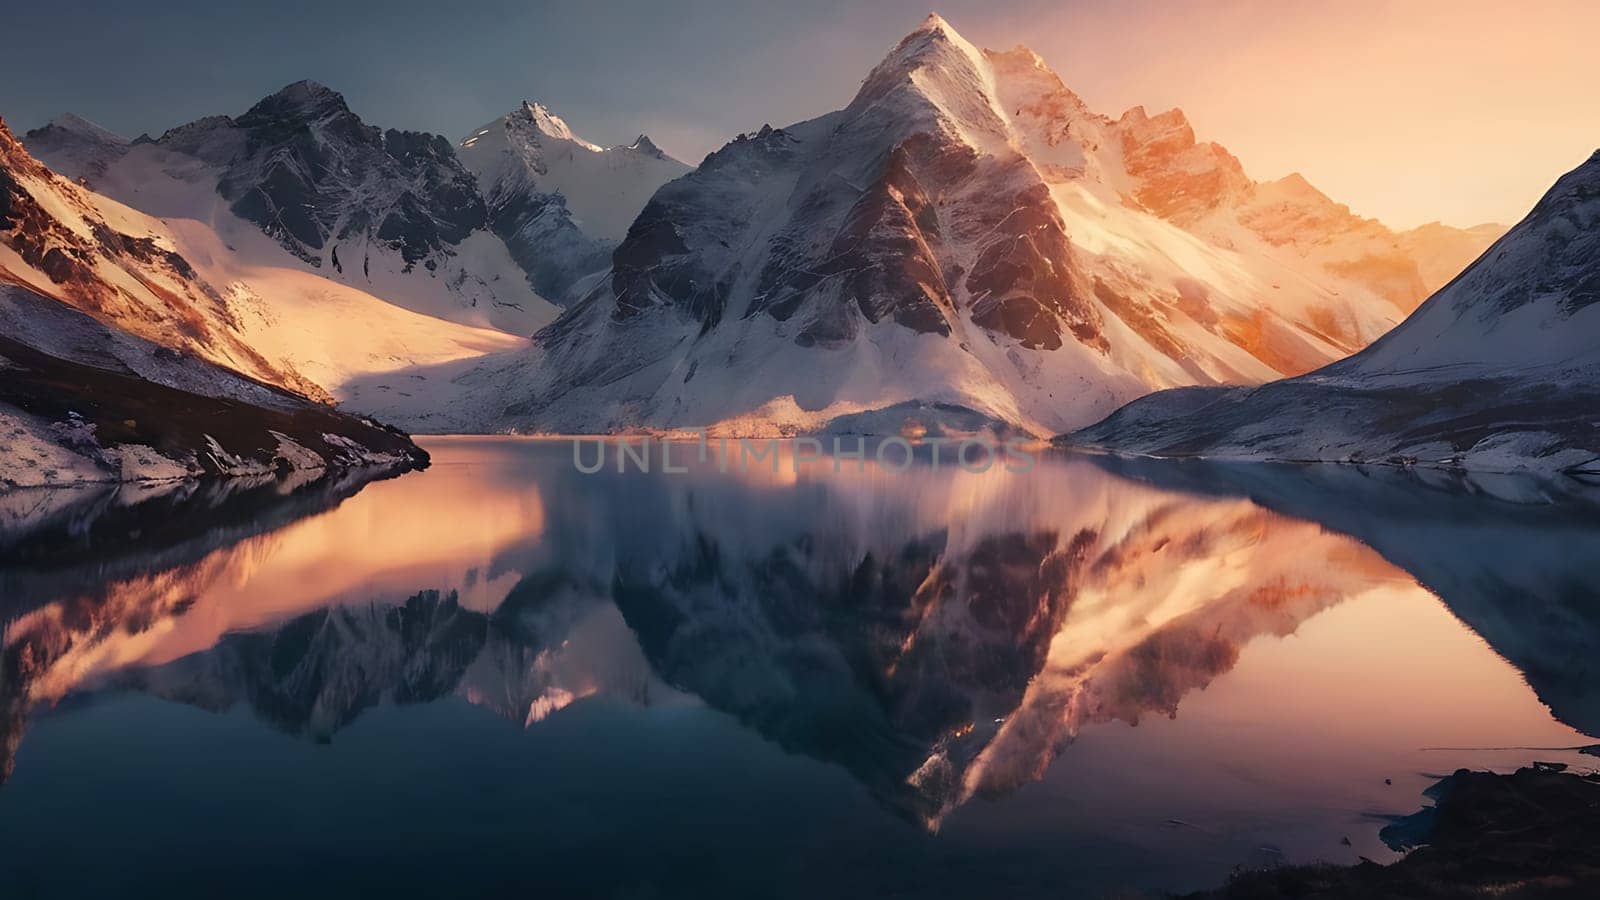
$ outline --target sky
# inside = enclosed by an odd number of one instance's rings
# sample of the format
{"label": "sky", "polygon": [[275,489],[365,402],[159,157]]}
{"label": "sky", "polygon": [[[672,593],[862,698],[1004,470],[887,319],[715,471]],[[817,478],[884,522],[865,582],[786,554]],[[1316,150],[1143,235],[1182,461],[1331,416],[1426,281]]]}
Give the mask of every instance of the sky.
{"label": "sky", "polygon": [[[8,4],[0,37],[0,116],[20,132],[69,110],[123,134],[154,133],[204,115],[238,112],[285,84],[308,77],[336,88],[368,123],[461,136],[530,98],[545,102],[588,140],[611,146],[647,133],[665,150],[692,163],[740,132],[807,119],[846,104],[869,69],[928,13],[931,0],[773,2],[742,0],[277,0],[247,4],[205,0],[18,2]],[[1600,100],[1594,95],[1594,36],[1600,33],[1600,2],[1557,0],[1519,4],[1432,0],[1211,0],[946,0],[934,8],[980,47],[1033,47],[1094,110],[1113,116],[1134,105],[1184,108],[1201,139],[1221,142],[1260,180],[1300,172],[1335,199],[1399,228],[1436,220],[1458,225],[1519,220],[1549,185],[1600,146]]]}

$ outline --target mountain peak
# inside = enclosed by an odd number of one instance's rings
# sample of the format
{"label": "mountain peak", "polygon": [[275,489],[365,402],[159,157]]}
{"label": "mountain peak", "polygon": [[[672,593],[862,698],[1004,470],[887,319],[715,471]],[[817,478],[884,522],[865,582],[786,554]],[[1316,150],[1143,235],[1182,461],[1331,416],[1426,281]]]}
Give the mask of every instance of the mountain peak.
{"label": "mountain peak", "polygon": [[1017,44],[1011,50],[983,50],[993,72],[999,96],[1009,98],[1002,104],[1021,115],[1025,109],[1032,115],[1053,123],[1053,127],[1067,128],[1067,122],[1091,113],[1083,99],[1070,89],[1038,53],[1022,44]]}
{"label": "mountain peak", "polygon": [[1127,110],[1119,117],[1118,122],[1125,125],[1148,126],[1157,130],[1192,129],[1186,115],[1181,108],[1174,107],[1151,117],[1143,105],[1135,105]]}
{"label": "mountain peak", "polygon": [[904,38],[894,52],[890,53],[890,60],[899,55],[908,61],[922,59],[930,48],[948,47],[957,50],[969,58],[981,58],[981,52],[943,18],[936,13],[931,13],[916,29]]}
{"label": "mountain peak", "polygon": [[109,162],[122,154],[131,143],[127,139],[74,114],[66,113],[56,117],[45,126],[28,131],[23,137],[29,153],[45,162],[60,174],[76,180],[101,175]]}
{"label": "mountain peak", "polygon": [[349,107],[341,94],[317,82],[310,80],[302,80],[288,85],[257,103],[240,118],[240,123],[255,119],[292,119],[317,120],[350,113]]}
{"label": "mountain peak", "polygon": [[952,26],[941,16],[936,12],[930,12],[924,19],[914,33],[939,32],[954,36],[959,37]]}
{"label": "mountain peak", "polygon": [[10,130],[3,116],[0,116],[0,150],[14,145],[20,148],[20,144]]}
{"label": "mountain peak", "polygon": [[597,152],[604,149],[581,138],[573,131],[565,120],[553,112],[544,104],[531,100],[524,100],[519,112],[520,117],[531,124],[540,134],[560,140],[568,141]]}
{"label": "mountain peak", "polygon": [[668,159],[667,155],[645,134],[641,133],[633,143],[626,148],[659,159]]}
{"label": "mountain peak", "polygon": [[1038,53],[1025,45],[1019,43],[1006,51],[986,50],[985,53],[990,59],[1009,66],[1025,66],[1043,70],[1049,70],[1048,65]]}
{"label": "mountain peak", "polygon": [[330,98],[342,100],[342,96],[336,91],[314,80],[308,79],[303,79],[285,86],[275,96],[290,98],[304,98],[316,101],[322,101]]}
{"label": "mountain peak", "polygon": [[42,128],[28,132],[29,138],[52,130],[69,133],[80,137],[87,138],[102,144],[127,144],[129,140],[117,134],[75,114],[68,112],[57,116]]}
{"label": "mountain peak", "polygon": [[68,113],[58,116],[45,126],[28,131],[23,137],[27,152],[59,174],[75,181],[84,181],[101,176],[111,162],[120,157],[131,144],[129,140],[76,115]]}
{"label": "mountain peak", "polygon": [[1283,193],[1305,199],[1317,200],[1328,202],[1333,202],[1298,171],[1291,173],[1269,184],[1269,187],[1277,189]]}
{"label": "mountain peak", "polygon": [[994,100],[984,54],[935,13],[931,15],[915,30],[902,39],[868,75],[849,108],[860,112],[886,102],[901,117],[925,115],[931,105],[939,115],[961,122],[968,133],[996,136],[1005,130]]}

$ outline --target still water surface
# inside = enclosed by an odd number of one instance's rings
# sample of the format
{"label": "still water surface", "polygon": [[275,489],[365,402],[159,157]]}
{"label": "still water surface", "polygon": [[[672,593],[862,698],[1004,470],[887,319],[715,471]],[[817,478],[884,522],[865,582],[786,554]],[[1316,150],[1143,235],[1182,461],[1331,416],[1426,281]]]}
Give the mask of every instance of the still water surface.
{"label": "still water surface", "polygon": [[1591,767],[1600,709],[1600,515],[1591,501],[1512,481],[1423,483],[1391,472],[1129,464],[1063,455],[1042,457],[1031,472],[833,467],[732,472],[578,474],[566,441],[437,438],[432,469],[377,482],[0,496],[0,613],[5,621],[0,697],[0,880],[9,896],[1037,896],[1092,896],[1116,889],[1187,890],[1213,885],[1240,865],[1395,858],[1378,836],[1391,817],[1416,811],[1432,779],[1462,766],[1508,768],[1543,759]]}

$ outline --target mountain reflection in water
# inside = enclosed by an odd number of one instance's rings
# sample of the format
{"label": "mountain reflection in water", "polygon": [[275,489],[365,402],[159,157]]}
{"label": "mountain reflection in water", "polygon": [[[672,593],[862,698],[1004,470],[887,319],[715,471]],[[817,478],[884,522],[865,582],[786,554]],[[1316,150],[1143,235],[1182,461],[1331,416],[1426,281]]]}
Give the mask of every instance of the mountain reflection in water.
{"label": "mountain reflection in water", "polygon": [[[1399,475],[1351,470],[1170,466],[1050,455],[1028,473],[856,469],[854,462],[727,474],[699,465],[689,475],[577,473],[567,442],[436,438],[429,471],[371,484],[280,490],[276,502],[159,498],[29,499],[0,534],[0,580],[7,606],[0,688],[3,772],[28,779],[28,721],[87,715],[145,695],[214,712],[244,709],[271,729],[339,748],[341,732],[372,711],[457,698],[530,729],[585,699],[637,708],[711,709],[777,748],[844,770],[879,806],[934,840],[976,798],[1049,796],[1074,775],[1069,748],[1100,725],[1170,720],[1192,707],[1202,733],[1168,730],[1177,752],[1202,761],[1260,748],[1268,761],[1237,790],[1281,791],[1296,764],[1350,760],[1307,780],[1324,785],[1311,804],[1352,802],[1337,784],[1395,748],[1584,745],[1600,727],[1600,578],[1585,561],[1600,557],[1600,525],[1583,498],[1485,497],[1479,485],[1424,485]],[[1155,777],[1114,802],[1164,822],[1208,807]],[[1097,877],[1105,884],[1166,885],[1145,860]],[[1302,757],[1273,772],[1273,742],[1288,742]],[[996,834],[1045,815],[1024,804]],[[12,812],[16,783],[0,790],[0,824]],[[1126,749],[1130,760],[1151,754],[1159,733]],[[1415,791],[1392,798],[1393,813],[1415,807]],[[1146,838],[1153,854],[1178,853],[1171,841]],[[1206,859],[1196,872],[1251,861]],[[1096,786],[1082,785],[1077,796],[1092,808]],[[1354,849],[1381,856],[1365,832]],[[1475,761],[1439,757],[1441,771]]]}

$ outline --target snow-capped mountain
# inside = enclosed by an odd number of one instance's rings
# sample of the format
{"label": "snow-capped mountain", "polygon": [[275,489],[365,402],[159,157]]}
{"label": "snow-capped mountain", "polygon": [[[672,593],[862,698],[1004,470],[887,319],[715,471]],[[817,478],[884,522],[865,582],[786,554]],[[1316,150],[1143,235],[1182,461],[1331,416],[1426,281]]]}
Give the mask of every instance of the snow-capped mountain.
{"label": "snow-capped mountain", "polygon": [[690,167],[667,155],[642,133],[631,145],[604,148],[578,137],[565,121],[543,105],[527,100],[518,109],[479,128],[458,143],[457,151],[464,165],[475,174],[487,205],[490,226],[504,241],[539,293],[560,302],[581,278],[608,267],[611,253],[655,191],[663,184],[688,172]]}
{"label": "snow-capped mountain", "polygon": [[0,169],[6,204],[4,248],[0,248],[0,276],[5,282],[54,298],[134,336],[194,354],[247,376],[324,399],[320,387],[260,354],[231,323],[232,314],[227,301],[164,236],[157,222],[67,181],[33,158],[0,122]]}
{"label": "snow-capped mountain", "polygon": [[1424,292],[1419,269],[1383,226],[1354,216],[1307,186],[1252,183],[1227,151],[1197,141],[1180,111],[1151,117],[1136,109],[1115,120],[1092,113],[1031,50],[980,51],[933,15],[874,68],[845,109],[793,126],[742,136],[654,195],[615,252],[609,276],[537,337],[543,358],[497,377],[481,373],[471,392],[504,399],[487,417],[526,429],[578,431],[711,426],[734,432],[818,430],[844,415],[891,432],[926,409],[958,407],[1042,434],[1084,424],[1151,390],[1179,385],[1254,382],[1306,371],[1359,349],[1389,329]]}
{"label": "snow-capped mountain", "polygon": [[[406,274],[383,275],[376,264],[369,280],[360,270],[312,267],[252,223],[235,214],[218,190],[218,168],[203,160],[150,142],[91,141],[86,137],[108,133],[75,117],[64,117],[25,138],[67,174],[96,188],[75,187],[60,201],[70,222],[79,214],[119,223],[117,230],[182,258],[192,273],[187,284],[204,298],[189,307],[206,321],[214,342],[226,341],[226,352],[200,351],[217,363],[318,398],[332,397],[352,410],[366,413],[385,403],[404,405],[409,426],[426,425],[434,408],[432,384],[487,353],[522,351],[529,342],[489,326],[482,309],[461,305],[445,283],[422,268]],[[158,342],[184,341],[187,331],[172,326],[160,300],[155,298],[123,311],[115,304],[100,313],[120,315],[119,326]],[[432,310],[481,324],[462,325],[412,310]],[[471,240],[483,248],[498,245],[493,236],[480,231]],[[144,275],[124,300],[146,296]],[[554,309],[541,303],[543,311],[527,325],[553,317]],[[51,294],[50,280],[41,273],[32,283]],[[528,291],[519,271],[504,279]]]}
{"label": "snow-capped mountain", "polygon": [[1505,226],[1488,222],[1462,230],[1433,221],[1400,234],[1401,247],[1416,263],[1424,284],[1431,292],[1443,286],[1463,270],[1466,263],[1476,259],[1507,231]]}
{"label": "snow-capped mountain", "polygon": [[1554,184],[1529,215],[1449,285],[1432,296],[1401,325],[1362,352],[1313,373],[1251,389],[1192,388],[1145,397],[1067,441],[1125,452],[1155,455],[1393,463],[1486,470],[1537,469],[1600,475],[1600,266],[1600,152]]}
{"label": "snow-capped mountain", "polygon": [[[1177,108],[1151,118],[1142,107],[1134,107],[1113,124],[1105,139],[1120,143],[1133,197],[1145,208],[1217,246],[1239,249],[1280,259],[1316,278],[1330,277],[1355,283],[1406,313],[1449,280],[1506,230],[1501,225],[1487,224],[1464,230],[1434,223],[1398,234],[1374,219],[1359,217],[1321,192],[1298,173],[1270,182],[1251,181],[1237,159],[1217,144],[1197,142],[1188,119]],[[1104,119],[1093,119],[1079,130],[1106,126]]]}
{"label": "snow-capped mountain", "polygon": [[173,129],[154,140],[144,137],[123,145],[108,141],[100,129],[61,120],[26,137],[47,165],[145,213],[166,218],[193,218],[209,223],[232,244],[234,233],[218,214],[247,221],[300,261],[300,268],[417,312],[473,326],[490,326],[519,335],[528,335],[552,319],[555,310],[533,290],[501,240],[489,230],[488,212],[473,175],[462,166],[449,142],[439,136],[371,127],[353,113],[338,92],[304,80],[281,89],[236,118],[215,115]]}
{"label": "snow-capped mountain", "polygon": [[55,171],[66,174],[82,183],[88,183],[103,176],[106,169],[128,151],[132,141],[71,113],[65,113],[41,128],[28,132],[24,137],[27,148],[35,157],[47,161]]}
{"label": "snow-capped mountain", "polygon": [[427,458],[402,435],[325,406],[326,391],[280,359],[260,353],[237,323],[236,310],[226,295],[203,278],[155,221],[66,181],[32,158],[0,120],[0,402],[0,483],[25,485],[177,477],[200,473],[255,474],[282,469],[316,469],[360,462],[417,463]]}

